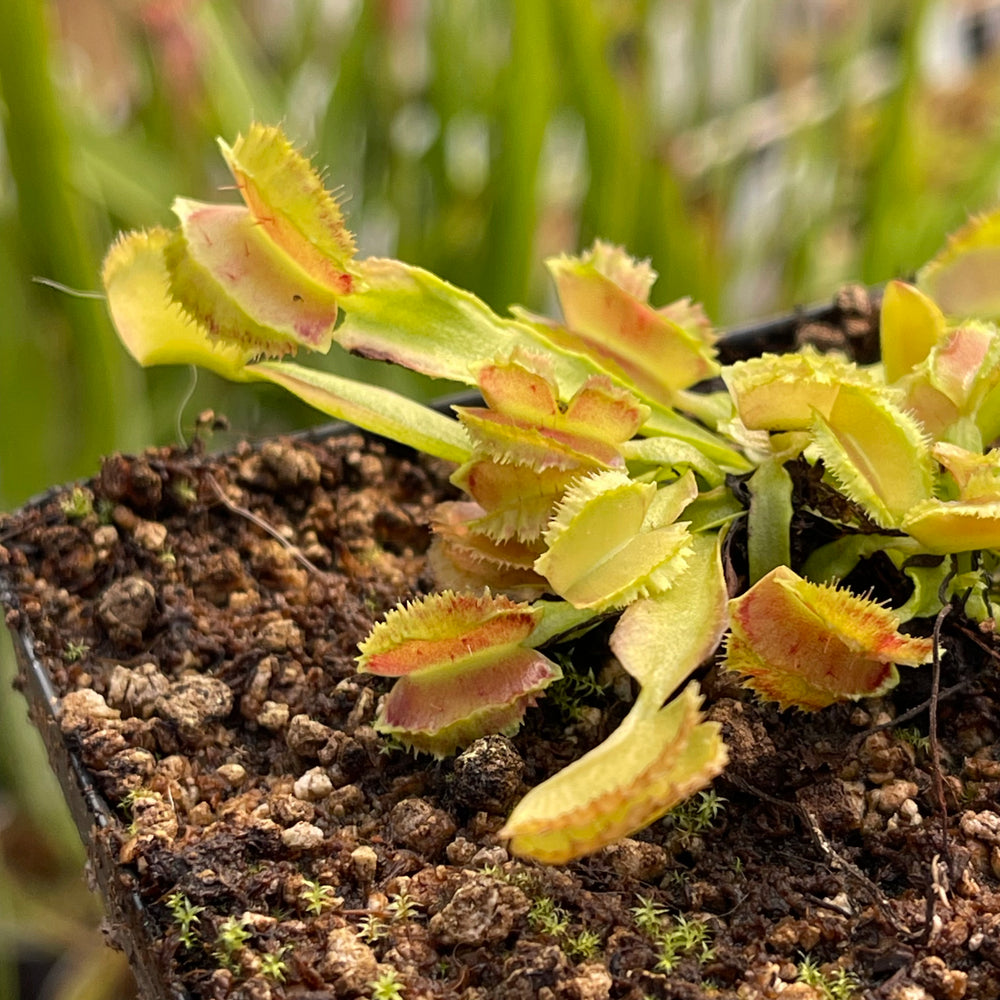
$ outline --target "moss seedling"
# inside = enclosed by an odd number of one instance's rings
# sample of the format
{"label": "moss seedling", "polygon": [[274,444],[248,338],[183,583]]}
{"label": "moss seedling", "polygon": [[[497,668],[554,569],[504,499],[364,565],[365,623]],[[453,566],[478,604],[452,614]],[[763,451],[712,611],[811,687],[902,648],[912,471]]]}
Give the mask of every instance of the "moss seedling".
{"label": "moss seedling", "polygon": [[260,957],[260,970],[262,975],[277,982],[284,982],[288,964],[282,959],[289,947],[282,945],[275,951],[263,952]]}
{"label": "moss seedling", "polygon": [[358,933],[360,938],[370,944],[374,944],[389,934],[390,928],[388,923],[375,913],[364,915],[358,926]]}
{"label": "moss seedling", "polygon": [[82,520],[94,513],[94,500],[93,495],[88,489],[76,486],[65,496],[60,501],[60,507],[69,520]]}
{"label": "moss seedling", "polygon": [[560,938],[567,933],[569,926],[568,916],[564,909],[555,904],[551,897],[543,896],[533,901],[528,914],[528,922],[536,932],[556,938]]}
{"label": "moss seedling", "polygon": [[370,996],[372,1000],[401,1000],[405,997],[404,985],[400,980],[398,974],[395,969],[389,967],[380,972],[379,976],[369,984],[371,991]]}
{"label": "moss seedling", "polygon": [[299,898],[306,906],[306,911],[314,915],[319,915],[324,909],[337,905],[339,901],[332,886],[321,884],[315,881],[306,879],[303,883],[303,888]]}
{"label": "moss seedling", "polygon": [[587,929],[583,929],[577,933],[565,937],[562,943],[563,949],[567,956],[574,961],[587,961],[594,958],[600,951],[602,939],[599,933]]}
{"label": "moss seedling", "polygon": [[391,894],[389,898],[388,909],[392,923],[405,923],[417,916],[420,906],[410,895],[408,891],[404,888],[397,893]]}
{"label": "moss seedling", "polygon": [[668,916],[667,908],[653,902],[650,898],[639,896],[637,905],[633,907],[631,911],[638,929],[649,937],[655,939],[661,934],[665,922]]}
{"label": "moss seedling", "polygon": [[691,839],[702,835],[712,829],[723,811],[726,800],[711,789],[701,791],[672,810],[666,817],[684,839]]}
{"label": "moss seedling", "polygon": [[654,940],[658,953],[656,969],[667,974],[673,971],[682,959],[692,957],[702,964],[711,960],[714,956],[714,950],[711,945],[711,929],[705,922],[680,916],[664,925],[660,932]]}
{"label": "moss seedling", "polygon": [[908,726],[906,727],[898,727],[893,730],[893,735],[898,739],[912,746],[916,750],[923,753],[929,752],[930,746],[930,738],[922,733],[916,726]]}
{"label": "moss seedling", "polygon": [[213,954],[222,966],[232,971],[238,971],[238,955],[252,935],[243,918],[231,916],[221,922],[217,932]]}
{"label": "moss seedling", "polygon": [[205,910],[203,906],[193,904],[187,896],[179,891],[175,891],[167,897],[166,903],[174,921],[178,928],[179,940],[186,949],[191,949],[195,944],[194,927],[200,922],[198,915]]}
{"label": "moss seedling", "polygon": [[528,923],[535,932],[555,939],[566,955],[573,961],[582,961],[592,958],[599,952],[602,942],[600,934],[585,927],[573,933],[569,914],[549,897],[541,896],[533,901],[528,914]]}
{"label": "moss seedling", "polygon": [[63,653],[63,658],[66,663],[71,663],[79,661],[89,653],[90,649],[89,643],[81,642],[69,642]]}
{"label": "moss seedling", "polygon": [[693,958],[700,963],[708,962],[715,956],[711,943],[711,929],[707,923],[701,920],[680,916],[673,919],[665,908],[644,897],[639,897],[639,904],[631,909],[638,930],[650,938],[657,950],[657,971],[668,973],[674,970],[679,962],[686,958]]}
{"label": "moss seedling", "polygon": [[813,987],[826,1000],[853,1000],[860,995],[860,985],[856,977],[848,971],[839,967],[827,972],[823,971],[818,961],[811,956],[804,955],[797,965],[797,981]]}

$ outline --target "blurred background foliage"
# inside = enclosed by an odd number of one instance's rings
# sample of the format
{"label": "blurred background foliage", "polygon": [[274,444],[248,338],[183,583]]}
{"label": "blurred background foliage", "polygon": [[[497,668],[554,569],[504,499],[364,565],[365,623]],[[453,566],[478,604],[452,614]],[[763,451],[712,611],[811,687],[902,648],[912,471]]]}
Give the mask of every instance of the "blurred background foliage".
{"label": "blurred background foliage", "polygon": [[[873,283],[913,272],[970,213],[993,205],[1000,193],[1000,4],[976,0],[863,3],[858,0],[174,0],[20,0],[5,6],[0,51],[0,509],[11,509],[52,483],[94,473],[101,454],[189,437],[196,413],[208,406],[229,416],[235,435],[259,436],[317,419],[262,387],[230,387],[184,370],[138,371],[117,345],[100,301],[72,296],[34,279],[95,291],[103,252],[117,230],[169,222],[173,195],[208,198],[228,182],[213,137],[232,138],[253,119],[280,121],[340,188],[363,254],[397,255],[473,290],[499,311],[516,301],[536,309],[552,307],[542,260],[602,236],[650,258],[660,274],[655,303],[690,294],[725,326],[830,296],[845,279]],[[128,995],[120,960],[99,946],[94,913],[78,873],[82,855],[19,700],[8,695],[13,659],[5,637],[0,665],[0,996],[97,997]],[[321,363],[427,394],[426,384],[335,354]],[[42,992],[30,979],[33,959],[58,961]]]}

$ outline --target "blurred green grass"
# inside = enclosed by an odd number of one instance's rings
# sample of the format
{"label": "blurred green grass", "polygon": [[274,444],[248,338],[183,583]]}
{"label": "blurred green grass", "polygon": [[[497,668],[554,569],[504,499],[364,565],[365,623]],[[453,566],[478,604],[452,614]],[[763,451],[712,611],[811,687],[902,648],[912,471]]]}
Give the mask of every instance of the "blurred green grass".
{"label": "blurred green grass", "polygon": [[[728,325],[829,296],[845,279],[877,282],[912,271],[936,250],[946,233],[995,200],[1000,184],[1000,67],[992,46],[996,17],[946,2],[837,3],[748,0],[504,0],[302,0],[146,0],[126,5],[104,0],[24,0],[7,6],[0,38],[0,427],[0,509],[11,509],[51,484],[94,473],[102,455],[188,435],[196,413],[209,406],[228,415],[237,435],[259,436],[317,419],[264,388],[230,387],[202,374],[189,401],[187,370],[138,371],[118,346],[99,301],[75,298],[32,280],[40,276],[81,290],[96,290],[102,252],[119,229],[169,222],[172,196],[208,197],[226,181],[213,139],[232,138],[254,118],[282,122],[341,188],[363,253],[395,254],[473,290],[498,310],[516,301],[537,309],[552,306],[541,260],[604,236],[651,260],[661,274],[653,296],[660,303],[685,294],[704,302],[714,320]],[[59,901],[81,858],[23,715],[9,695],[10,654],[0,650],[0,775],[1,845],[25,827],[39,831],[47,864],[32,870],[29,896],[43,890]],[[427,383],[336,355],[323,363],[427,395]],[[13,994],[11,916],[0,905],[0,996]],[[39,930],[42,951],[59,948]]]}

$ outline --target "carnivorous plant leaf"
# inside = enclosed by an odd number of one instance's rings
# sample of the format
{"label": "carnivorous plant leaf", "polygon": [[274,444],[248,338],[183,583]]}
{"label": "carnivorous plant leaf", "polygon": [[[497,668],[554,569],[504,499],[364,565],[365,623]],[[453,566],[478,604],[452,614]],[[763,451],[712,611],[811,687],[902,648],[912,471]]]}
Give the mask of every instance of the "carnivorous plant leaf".
{"label": "carnivorous plant leaf", "polygon": [[255,353],[251,348],[238,344],[215,341],[170,298],[169,277],[163,250],[173,237],[169,230],[157,229],[120,235],[108,252],[102,266],[102,281],[105,288],[109,310],[120,338],[133,357],[143,366],[166,364],[196,364],[234,381],[249,380],[244,369]]}
{"label": "carnivorous plant leaf", "polygon": [[738,415],[748,430],[784,431],[809,429],[816,413],[828,417],[842,385],[873,385],[873,379],[853,363],[836,354],[822,355],[808,347],[798,353],[781,355],[766,354],[760,357],[738,362],[724,369],[722,376],[733,398]]}
{"label": "carnivorous plant leaf", "polygon": [[434,536],[427,557],[438,585],[458,589],[479,590],[486,586],[519,599],[534,599],[549,589],[546,580],[534,570],[534,562],[543,549],[542,538],[523,540],[513,536],[499,540],[476,528],[485,518],[485,511],[476,503],[468,501],[453,501],[438,504],[431,521]]}
{"label": "carnivorous plant leaf", "polygon": [[390,611],[359,647],[358,670],[400,678],[381,705],[375,728],[394,735],[407,745],[440,756],[489,732],[511,731],[518,726],[525,711],[547,684],[561,676],[560,667],[527,643],[543,611],[486,591],[479,595],[446,591],[419,599]]}
{"label": "carnivorous plant leaf", "polygon": [[621,615],[610,640],[611,650],[628,673],[638,681],[650,699],[661,704],[672,695],[693,670],[715,651],[728,625],[728,596],[720,552],[722,534],[697,534],[692,537],[692,551],[687,567],[674,586],[661,594],[634,602]]}
{"label": "carnivorous plant leaf", "polygon": [[508,838],[510,851],[548,864],[561,864],[594,851],[653,822],[678,803],[705,786],[724,768],[727,756],[717,723],[702,721],[697,683],[692,682],[663,709],[655,699],[641,695],[619,728],[607,740],[531,791],[517,805],[499,834]]}
{"label": "carnivorous plant leaf", "polygon": [[880,315],[880,334],[881,356],[887,382],[893,383],[908,373],[924,360],[945,331],[946,319],[934,301],[914,286],[900,281],[889,281],[884,290]]}
{"label": "carnivorous plant leaf", "polygon": [[927,552],[942,554],[1000,548],[1000,496],[995,497],[947,501],[931,498],[915,506],[903,520],[901,527],[920,543]]}
{"label": "carnivorous plant leaf", "polygon": [[927,442],[920,426],[913,417],[893,402],[888,393],[853,385],[842,385],[826,417],[818,413],[812,430],[814,448],[843,494],[862,506],[876,523],[884,527],[898,527],[909,509],[932,495],[934,471]]}
{"label": "carnivorous plant leaf", "polygon": [[958,490],[958,497],[963,500],[1000,500],[1000,449],[992,449],[985,453],[973,452],[947,442],[935,442],[931,449],[933,457],[950,472]]}
{"label": "carnivorous plant leaf", "polygon": [[908,636],[898,632],[899,619],[893,611],[844,589],[806,581],[786,566],[776,568],[744,594],[730,601],[731,631],[726,642],[725,667],[742,675],[746,684],[764,698],[778,702],[782,708],[820,709],[837,701],[876,696],[892,688],[898,682],[897,664],[916,666],[930,661],[933,655],[933,639]]}
{"label": "carnivorous plant leaf", "polygon": [[482,737],[494,733],[515,733],[525,714],[548,685],[562,676],[559,665],[534,649],[512,648],[489,658],[471,659],[463,665],[461,678],[437,673],[415,674],[400,678],[383,700],[374,724],[377,731],[396,738],[408,747],[442,758]]}
{"label": "carnivorous plant leaf", "polygon": [[546,373],[528,367],[524,361],[513,359],[506,362],[483,365],[477,380],[489,407],[457,406],[455,411],[467,429],[479,455],[502,464],[510,463],[529,466],[539,471],[554,468],[581,471],[624,467],[620,449],[622,444],[633,436],[650,411],[626,390],[615,387],[606,376],[592,376],[573,394],[564,408],[559,405],[557,386]]}
{"label": "carnivorous plant leaf", "polygon": [[342,294],[350,292],[355,284],[351,266],[355,250],[354,238],[346,226],[337,200],[325,187],[321,175],[302,154],[297,151],[278,127],[255,123],[230,146],[220,139],[219,146],[245,202],[257,223],[272,241],[318,282]]}
{"label": "carnivorous plant leaf", "polygon": [[197,364],[233,381],[269,381],[281,386],[322,412],[349,421],[446,460],[462,463],[472,451],[466,433],[456,421],[394,392],[286,362],[263,362],[251,365],[256,349],[209,336],[204,329],[169,298],[169,275],[162,250],[173,237],[167,230],[158,229],[124,235],[112,246],[105,259],[102,273],[109,309],[123,343],[141,365]]}
{"label": "carnivorous plant leaf", "polygon": [[[368,258],[358,262],[358,287],[344,304],[346,315],[334,338],[345,349],[372,358],[389,361],[425,374],[472,385],[484,360],[540,351],[539,339],[528,325],[499,317],[478,298],[423,269],[392,259]],[[542,351],[550,355],[551,374],[562,392],[570,396],[596,370],[582,356]]]}
{"label": "carnivorous plant leaf", "polygon": [[530,636],[540,614],[528,605],[486,592],[480,595],[443,591],[396,607],[381,620],[359,647],[358,670],[385,676],[396,676],[439,669],[446,669],[486,650],[518,645]]}
{"label": "carnivorous plant leaf", "polygon": [[165,248],[173,298],[214,337],[247,345],[262,354],[277,356],[294,352],[300,345],[323,353],[329,348],[338,313],[338,295],[314,279],[279,247],[244,206],[208,204],[177,198],[173,208],[180,221],[180,231]]}
{"label": "carnivorous plant leaf", "polygon": [[532,707],[546,686],[561,677],[560,667],[537,650],[525,648],[508,648],[488,658],[471,659],[463,665],[461,677],[435,673],[408,675],[397,680],[389,694],[383,700],[373,727],[379,732],[393,736],[408,747],[438,757],[443,757],[485,735],[500,733],[512,734],[520,726],[527,708]]}
{"label": "carnivorous plant leaf", "polygon": [[748,554],[750,582],[755,583],[778,565],[787,565],[791,560],[791,525],[793,512],[792,497],[793,482],[780,458],[767,458],[760,464],[747,483],[751,496],[748,514]]}
{"label": "carnivorous plant leaf", "polygon": [[699,449],[688,443],[671,437],[657,436],[644,438],[637,438],[623,443],[621,450],[623,457],[637,469],[647,467],[655,470],[658,474],[677,473],[686,469],[694,470],[710,487],[720,486],[726,480],[722,469]]}
{"label": "carnivorous plant leaf", "polygon": [[554,279],[569,337],[561,336],[559,341],[578,345],[586,353],[624,373],[626,381],[637,386],[642,393],[663,404],[671,405],[674,390],[684,389],[718,372],[710,333],[702,327],[688,329],[648,304],[649,285],[655,276],[647,264],[636,263],[620,249],[597,240],[591,250],[577,257],[559,257],[546,262]]}
{"label": "carnivorous plant leaf", "polygon": [[986,399],[1000,384],[1000,340],[993,325],[969,322],[946,332],[932,348],[926,360],[899,383],[907,394],[906,405],[922,423],[929,434],[954,440],[972,434],[976,449],[981,448],[984,433],[993,431],[995,415],[993,406],[987,406],[986,425],[977,429],[980,408]]}
{"label": "carnivorous plant leaf", "polygon": [[[625,606],[636,599],[669,588],[684,567],[691,546],[686,523],[646,525],[646,518],[656,498],[656,486],[634,482],[623,473],[608,471],[581,480],[568,490],[544,536],[547,548],[534,564],[537,571],[547,578],[554,592],[575,606],[602,609]],[[686,502],[694,498],[689,492]]]}
{"label": "carnivorous plant leaf", "polygon": [[483,514],[470,523],[471,527],[488,535],[495,540],[504,541],[515,537],[522,541],[529,542],[540,537],[551,516],[554,505],[572,481],[580,476],[581,469],[552,468],[537,470],[529,466],[484,459],[472,459],[453,474],[451,482],[465,491],[483,508]]}
{"label": "carnivorous plant leaf", "polygon": [[341,377],[329,372],[308,368],[289,362],[263,361],[250,366],[247,375],[279,385],[321,412],[333,417],[347,421],[438,458],[457,463],[466,460],[472,451],[466,432],[457,421],[391,390]]}

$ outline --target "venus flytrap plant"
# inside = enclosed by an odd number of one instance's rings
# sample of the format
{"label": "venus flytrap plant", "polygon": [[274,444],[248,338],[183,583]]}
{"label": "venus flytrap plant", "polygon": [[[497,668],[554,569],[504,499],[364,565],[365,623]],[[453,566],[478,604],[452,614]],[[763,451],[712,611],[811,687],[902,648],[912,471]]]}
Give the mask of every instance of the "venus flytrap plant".
{"label": "venus flytrap plant", "polygon": [[[515,852],[556,863],[573,859],[652,822],[712,780],[727,762],[718,725],[703,718],[701,690],[690,675],[724,643],[726,664],[763,697],[806,710],[885,692],[898,680],[897,666],[927,663],[933,643],[899,631],[910,617],[932,615],[956,595],[980,618],[990,606],[989,550],[1000,548],[1000,453],[983,450],[1000,431],[1000,298],[982,287],[1000,255],[999,217],[972,223],[913,284],[889,283],[882,320],[882,364],[865,367],[808,349],[718,368],[712,330],[700,308],[684,300],[658,308],[650,305],[653,269],[600,240],[586,253],[549,262],[561,309],[559,320],[516,310],[507,318],[426,271],[392,259],[358,259],[339,207],[316,172],[276,128],[255,125],[231,146],[220,144],[244,204],[175,203],[178,226],[120,237],[106,258],[103,275],[110,311],[123,342],[141,364],[197,363],[235,381],[265,380],[284,387],[321,410],[455,464],[452,481],[467,497],[438,507],[428,561],[441,589],[390,612],[361,645],[359,669],[397,679],[378,711],[377,728],[412,749],[443,756],[489,732],[511,732],[561,671],[546,645],[618,615],[609,647],[640,690],[623,724],[608,740],[523,797],[502,831]],[[288,361],[298,348],[323,352],[332,345],[480,389],[484,405],[456,407],[457,421],[392,392]],[[862,558],[882,551],[915,586],[906,603],[893,610],[838,585]],[[817,510],[841,536],[824,547],[791,542],[804,468],[836,502]],[[729,526],[746,517],[750,589],[730,596],[721,542]],[[720,373],[725,392],[694,392],[695,385]],[[742,494],[730,488],[734,476],[746,479]]]}

